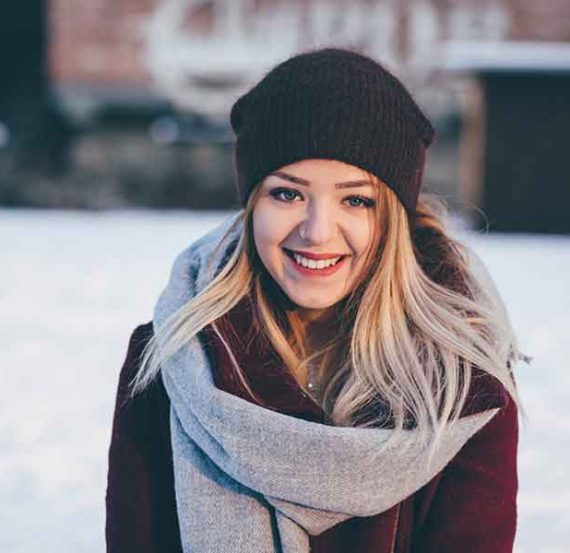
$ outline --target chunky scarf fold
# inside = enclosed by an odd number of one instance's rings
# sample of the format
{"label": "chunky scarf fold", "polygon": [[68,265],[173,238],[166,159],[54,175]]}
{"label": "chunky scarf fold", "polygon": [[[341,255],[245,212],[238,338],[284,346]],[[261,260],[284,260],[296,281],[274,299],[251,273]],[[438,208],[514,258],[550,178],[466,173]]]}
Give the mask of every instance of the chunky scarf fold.
{"label": "chunky scarf fold", "polygon": [[[500,409],[495,408],[463,417],[449,427],[431,465],[426,464],[427,452],[415,430],[405,430],[409,437],[404,446],[383,448],[393,429],[335,427],[293,417],[265,408],[223,391],[215,386],[209,358],[200,338],[196,337],[163,364],[162,376],[171,404],[171,429],[176,498],[182,545],[185,552],[262,552],[309,553],[309,535],[317,535],[348,518],[382,513],[404,499],[428,482],[454,457],[469,438],[486,424]],[[239,214],[229,218],[182,252],[177,258],[168,283],[156,306],[153,322],[156,329],[174,312],[202,290],[215,274],[226,252],[216,246]],[[234,228],[232,240],[241,233],[241,223]]]}

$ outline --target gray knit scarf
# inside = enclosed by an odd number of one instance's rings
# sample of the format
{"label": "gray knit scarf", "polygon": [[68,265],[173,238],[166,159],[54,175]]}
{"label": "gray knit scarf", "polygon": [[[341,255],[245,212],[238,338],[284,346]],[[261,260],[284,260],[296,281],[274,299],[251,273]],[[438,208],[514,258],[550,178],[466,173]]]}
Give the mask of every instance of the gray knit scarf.
{"label": "gray knit scarf", "polygon": [[[428,467],[425,461],[425,451],[411,429],[408,446],[380,451],[393,431],[388,429],[338,427],[311,422],[264,408],[218,389],[214,384],[211,365],[199,339],[195,338],[162,365],[162,376],[171,404],[170,419],[177,509],[183,548],[186,553],[218,553],[257,552],[308,553],[310,535],[317,535],[348,518],[371,516],[387,510],[427,483],[455,456],[468,439],[496,414],[497,408],[461,418],[447,431],[433,463]],[[213,277],[225,252],[213,250],[237,216],[232,216],[182,252],[176,260],[169,281],[156,306],[153,323],[156,328],[207,284]],[[237,226],[234,237],[242,230]]]}

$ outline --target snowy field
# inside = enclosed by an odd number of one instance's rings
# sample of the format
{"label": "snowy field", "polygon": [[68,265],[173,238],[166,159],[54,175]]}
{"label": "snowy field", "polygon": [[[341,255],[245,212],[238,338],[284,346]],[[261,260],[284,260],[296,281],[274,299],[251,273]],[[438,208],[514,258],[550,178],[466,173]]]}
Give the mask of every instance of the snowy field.
{"label": "snowy field", "polygon": [[[0,388],[2,395],[0,406],[0,551],[4,553],[96,553],[104,551],[104,506],[107,454],[116,383],[130,334],[136,325],[150,320],[154,303],[165,282],[175,255],[187,244],[220,221],[227,213],[158,213],[143,211],[100,213],[0,210]],[[519,517],[516,549],[518,553],[569,553],[570,491],[568,468],[570,464],[570,382],[568,334],[570,327],[570,237],[554,237],[465,234],[466,238],[485,261],[503,297],[518,335],[522,351],[535,359],[531,365],[519,362],[517,376],[530,424],[521,427]]]}

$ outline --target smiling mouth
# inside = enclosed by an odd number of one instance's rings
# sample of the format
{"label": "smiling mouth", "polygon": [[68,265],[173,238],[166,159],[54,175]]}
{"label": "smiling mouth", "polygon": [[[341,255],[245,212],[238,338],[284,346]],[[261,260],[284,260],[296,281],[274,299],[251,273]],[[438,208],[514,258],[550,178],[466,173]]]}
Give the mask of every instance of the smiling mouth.
{"label": "smiling mouth", "polygon": [[292,250],[286,248],[282,248],[286,255],[291,259],[299,266],[309,270],[318,271],[330,270],[344,260],[349,255],[343,255],[334,257],[329,260],[314,260],[305,257]]}

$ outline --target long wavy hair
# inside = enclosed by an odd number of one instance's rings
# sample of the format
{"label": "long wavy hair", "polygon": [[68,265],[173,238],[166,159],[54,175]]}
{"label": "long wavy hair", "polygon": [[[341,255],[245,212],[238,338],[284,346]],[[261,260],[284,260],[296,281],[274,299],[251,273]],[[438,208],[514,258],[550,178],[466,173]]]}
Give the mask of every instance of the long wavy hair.
{"label": "long wavy hair", "polygon": [[[414,214],[407,212],[391,189],[372,175],[368,175],[376,189],[376,229],[364,276],[349,294],[336,305],[338,326],[325,347],[307,354],[305,327],[297,312],[268,273],[256,251],[253,236],[252,215],[262,183],[255,188],[235,224],[243,224],[243,229],[226,262],[209,284],[157,329],[144,349],[140,368],[131,384],[132,395],[143,390],[158,373],[163,362],[207,326],[211,327],[228,349],[236,374],[253,399],[263,403],[251,389],[243,370],[232,353],[217,322],[245,298],[251,298],[257,323],[268,342],[307,394],[305,374],[309,363],[316,367],[322,393],[317,401],[335,425],[394,428],[390,443],[405,438],[405,429],[416,428],[434,453],[445,427],[460,417],[476,370],[496,379],[522,412],[522,407],[513,376],[513,362],[521,357],[514,332],[501,300],[492,282],[471,270],[468,249],[447,232],[443,222],[450,212],[444,201],[430,194],[421,194]],[[218,247],[227,247],[232,227],[222,239]]]}

